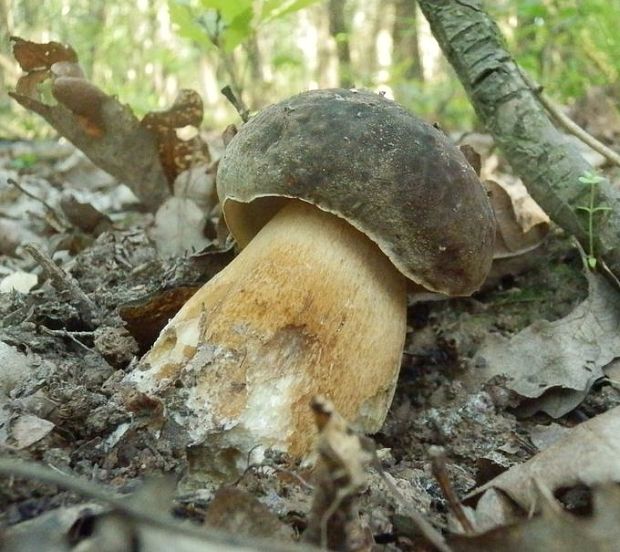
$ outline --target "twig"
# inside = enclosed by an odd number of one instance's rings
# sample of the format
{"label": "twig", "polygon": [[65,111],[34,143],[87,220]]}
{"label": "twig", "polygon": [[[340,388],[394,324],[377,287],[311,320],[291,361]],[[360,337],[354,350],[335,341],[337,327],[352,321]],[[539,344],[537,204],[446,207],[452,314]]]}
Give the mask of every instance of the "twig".
{"label": "twig", "polygon": [[54,471],[42,465],[18,459],[0,458],[0,475],[30,479],[53,485],[103,503],[110,505],[113,509],[135,521],[160,528],[173,533],[201,540],[206,543],[236,544],[247,547],[246,550],[282,552],[317,552],[317,548],[296,544],[289,545],[267,541],[259,543],[209,528],[182,525],[168,515],[142,510],[139,505],[129,500],[124,496],[110,493],[97,485],[62,472]]}
{"label": "twig", "polygon": [[303,477],[291,470],[277,466],[275,466],[265,463],[255,463],[247,466],[242,474],[230,485],[237,486],[251,470],[257,470],[263,468],[269,468],[275,471],[289,476],[293,478],[304,488],[310,490],[314,490],[314,486],[307,482]]}
{"label": "twig", "polygon": [[425,538],[430,543],[441,552],[452,552],[442,534],[422,515],[410,506],[401,493],[391,480],[390,480],[377,459],[377,464],[372,464],[387,485],[391,493],[403,507],[407,517],[411,519],[416,527]]}
{"label": "twig", "polygon": [[521,71],[522,76],[527,85],[536,95],[541,103],[545,108],[565,129],[602,156],[615,165],[620,166],[620,155],[598,140],[578,125],[566,115],[542,92],[543,87],[535,83],[527,73]]}
{"label": "twig", "polygon": [[249,119],[249,110],[241,98],[236,96],[232,89],[230,85],[226,85],[225,87],[221,89],[221,92],[229,101],[235,108],[239,114],[243,122],[246,123]]}
{"label": "twig", "polygon": [[6,182],[18,189],[20,192],[38,202],[41,203],[48,213],[52,216],[59,227],[56,230],[63,231],[71,227],[69,223],[57,212],[57,210],[43,199],[34,194],[23,187],[16,181],[12,178],[8,178]]}
{"label": "twig", "polygon": [[56,330],[51,329],[44,326],[38,326],[41,330],[49,335],[56,336],[67,337],[86,350],[92,353],[94,350],[83,343],[77,339],[77,336],[92,337],[94,334],[94,332],[88,331],[70,331],[62,329]]}
{"label": "twig", "polygon": [[97,311],[97,307],[85,293],[81,289],[75,279],[55,264],[52,259],[32,244],[27,244],[23,246],[25,251],[29,253],[42,268],[56,290],[60,292],[67,292],[76,302],[76,307],[82,319],[87,325],[92,326],[93,324],[94,315]]}
{"label": "twig", "polygon": [[467,516],[460,502],[457,497],[450,480],[450,477],[447,471],[445,452],[443,448],[435,446],[431,446],[428,451],[432,465],[432,472],[440,487],[444,496],[449,504],[450,508],[466,533],[471,534],[475,533],[475,529]]}

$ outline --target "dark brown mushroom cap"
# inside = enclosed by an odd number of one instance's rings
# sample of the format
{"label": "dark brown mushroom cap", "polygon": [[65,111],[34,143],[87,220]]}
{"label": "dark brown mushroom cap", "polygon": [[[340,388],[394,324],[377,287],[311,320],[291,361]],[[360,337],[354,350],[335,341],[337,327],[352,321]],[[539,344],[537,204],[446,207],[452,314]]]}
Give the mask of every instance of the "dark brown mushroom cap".
{"label": "dark brown mushroom cap", "polygon": [[495,231],[494,216],[485,191],[476,174],[459,150],[437,129],[415,117],[393,101],[369,92],[330,89],[302,93],[265,109],[243,127],[229,144],[220,162],[217,176],[218,190],[226,220],[234,236],[243,247],[288,198],[300,199],[343,218],[375,242],[405,277],[430,290],[451,295],[468,295],[480,287],[490,267]]}

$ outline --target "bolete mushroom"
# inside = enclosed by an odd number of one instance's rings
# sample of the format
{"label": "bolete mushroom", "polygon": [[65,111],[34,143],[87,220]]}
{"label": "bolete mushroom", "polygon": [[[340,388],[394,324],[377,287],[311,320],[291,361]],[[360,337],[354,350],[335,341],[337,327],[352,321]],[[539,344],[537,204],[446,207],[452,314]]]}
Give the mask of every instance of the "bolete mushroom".
{"label": "bolete mushroom", "polygon": [[247,452],[255,447],[274,447],[301,458],[309,452],[315,435],[309,401],[316,394],[327,395],[341,414],[364,432],[376,432],[382,425],[394,393],[405,338],[408,284],[448,295],[469,295],[481,285],[491,265],[495,229],[493,214],[484,189],[470,165],[442,133],[383,96],[361,91],[336,89],[305,92],[267,108],[243,126],[229,144],[218,166],[218,191],[227,225],[243,251],[221,272],[202,287],[171,320],[141,362],[143,370],[136,370],[127,377],[142,391],[164,397],[168,416],[188,430],[195,445],[204,447],[204,458],[212,468],[227,470],[234,462],[245,463]]}

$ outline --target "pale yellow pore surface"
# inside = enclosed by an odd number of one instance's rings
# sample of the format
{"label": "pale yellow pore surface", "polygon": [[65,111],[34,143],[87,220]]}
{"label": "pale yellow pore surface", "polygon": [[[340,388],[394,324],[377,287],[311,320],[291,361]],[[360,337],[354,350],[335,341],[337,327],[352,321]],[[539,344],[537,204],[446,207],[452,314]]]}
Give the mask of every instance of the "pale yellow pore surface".
{"label": "pale yellow pore surface", "polygon": [[142,362],[147,371],[137,371],[131,376],[141,390],[163,394],[178,422],[190,425],[198,441],[219,433],[215,442],[221,447],[247,451],[256,444],[283,449],[298,457],[310,452],[315,432],[309,401],[314,394],[327,395],[340,413],[367,433],[379,430],[393,396],[404,342],[406,326],[406,281],[376,245],[343,220],[307,204],[294,200],[277,214],[227,268],[202,287],[168,324],[153,347]]}

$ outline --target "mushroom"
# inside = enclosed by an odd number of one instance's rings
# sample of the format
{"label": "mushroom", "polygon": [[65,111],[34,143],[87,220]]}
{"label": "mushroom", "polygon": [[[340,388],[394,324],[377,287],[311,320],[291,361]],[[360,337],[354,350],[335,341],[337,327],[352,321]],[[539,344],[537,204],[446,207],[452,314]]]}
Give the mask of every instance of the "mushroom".
{"label": "mushroom", "polygon": [[305,92],[265,109],[246,124],[230,142],[220,162],[217,176],[219,196],[226,221],[242,251],[225,269],[208,282],[176,313],[128,380],[141,391],[163,397],[169,417],[185,428],[209,468],[225,472],[245,464],[248,452],[258,447],[279,449],[299,458],[307,455],[316,437],[309,402],[316,394],[326,395],[344,417],[362,432],[373,433],[381,428],[394,394],[406,332],[407,285],[449,295],[469,295],[481,285],[491,265],[495,229],[493,214],[483,186],[461,152],[439,131],[379,94],[352,90],[333,89]]}

